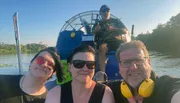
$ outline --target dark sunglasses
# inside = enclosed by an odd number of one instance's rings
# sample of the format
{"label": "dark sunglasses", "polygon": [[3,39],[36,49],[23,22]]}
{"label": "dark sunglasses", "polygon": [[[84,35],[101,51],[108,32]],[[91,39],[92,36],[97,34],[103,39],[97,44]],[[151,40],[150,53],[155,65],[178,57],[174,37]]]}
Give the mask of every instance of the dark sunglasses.
{"label": "dark sunglasses", "polygon": [[46,61],[47,63],[47,65],[53,68],[55,68],[54,64],[51,62],[47,60],[43,57],[42,56],[38,56],[35,61],[37,63],[35,64],[41,65],[45,63]]}
{"label": "dark sunglasses", "polygon": [[78,69],[82,69],[86,63],[87,68],[93,70],[91,69],[95,69],[95,61],[89,61],[77,60],[73,60],[69,63],[73,64],[74,67]]}

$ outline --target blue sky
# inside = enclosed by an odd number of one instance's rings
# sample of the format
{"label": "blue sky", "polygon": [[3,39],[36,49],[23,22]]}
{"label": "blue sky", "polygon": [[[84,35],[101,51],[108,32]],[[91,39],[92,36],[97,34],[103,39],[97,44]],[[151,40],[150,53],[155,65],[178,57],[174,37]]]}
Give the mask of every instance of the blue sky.
{"label": "blue sky", "polygon": [[37,43],[42,42],[51,46],[55,46],[59,32],[63,24],[69,19],[73,16],[81,12],[92,10],[99,10],[101,5],[106,4],[111,8],[111,13],[121,19],[130,32],[132,24],[136,25],[135,26],[135,35],[149,31],[151,32],[159,23],[165,23],[173,16],[177,15],[180,11],[180,0],[0,0],[0,42],[8,43],[11,44],[15,44],[12,16],[14,12],[18,12],[19,19],[20,39],[20,43],[24,44],[31,43]]}

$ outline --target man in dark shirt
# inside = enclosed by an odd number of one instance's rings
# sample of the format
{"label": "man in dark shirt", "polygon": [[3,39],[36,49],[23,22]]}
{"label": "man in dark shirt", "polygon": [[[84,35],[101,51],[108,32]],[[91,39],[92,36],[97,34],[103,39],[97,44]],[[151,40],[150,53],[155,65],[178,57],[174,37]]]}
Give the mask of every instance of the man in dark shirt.
{"label": "man in dark shirt", "polygon": [[144,44],[140,41],[132,41],[127,43],[123,43],[119,48],[116,53],[116,56],[119,62],[119,70],[123,80],[119,81],[115,81],[109,82],[106,84],[112,89],[115,99],[115,103],[179,103],[180,101],[180,78],[175,78],[165,75],[166,76],[156,77],[155,75],[150,64],[150,60],[148,52]]}
{"label": "man in dark shirt", "polygon": [[97,43],[97,47],[99,54],[98,61],[99,59],[99,66],[101,71],[105,72],[105,70],[106,62],[105,64],[106,58],[106,53],[111,50],[116,50],[121,43],[128,41],[126,37],[128,32],[127,33],[127,29],[123,23],[118,19],[110,18],[110,8],[106,5],[102,5],[99,12],[102,19],[96,23],[95,24],[93,28],[94,29],[93,31],[95,35],[95,42]]}

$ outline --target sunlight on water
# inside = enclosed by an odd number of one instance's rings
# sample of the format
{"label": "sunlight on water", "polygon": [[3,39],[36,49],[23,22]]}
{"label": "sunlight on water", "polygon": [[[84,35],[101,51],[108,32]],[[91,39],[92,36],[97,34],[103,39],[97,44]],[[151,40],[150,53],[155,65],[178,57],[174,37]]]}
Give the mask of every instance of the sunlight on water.
{"label": "sunlight on water", "polygon": [[173,76],[180,77],[180,58],[174,58],[167,56],[165,56],[159,53],[155,52],[150,52],[150,56],[151,62],[152,67],[156,74],[161,75],[169,75]]}
{"label": "sunlight on water", "polygon": [[[150,56],[151,62],[152,67],[156,74],[161,75],[169,75],[173,76],[180,77],[180,58],[174,58],[166,56],[156,52],[149,52]],[[12,55],[0,55],[0,74],[19,74],[18,64],[17,60],[18,60],[16,55],[14,54],[10,54]],[[22,67],[24,68],[23,71],[25,74],[29,69],[29,63],[31,59],[32,59],[35,54],[22,54],[22,62],[23,60]]]}

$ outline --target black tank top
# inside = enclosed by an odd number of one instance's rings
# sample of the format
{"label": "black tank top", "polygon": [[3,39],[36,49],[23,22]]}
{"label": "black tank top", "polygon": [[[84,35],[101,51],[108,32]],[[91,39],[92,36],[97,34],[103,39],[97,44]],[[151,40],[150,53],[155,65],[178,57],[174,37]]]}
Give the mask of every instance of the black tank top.
{"label": "black tank top", "polygon": [[[96,84],[90,98],[88,103],[102,103],[102,99],[105,91],[105,85],[97,83]],[[73,103],[72,90],[71,85],[71,81],[67,83],[66,83],[61,86],[61,103]]]}
{"label": "black tank top", "polygon": [[35,96],[27,94],[21,90],[19,85],[20,79],[23,76],[21,75],[0,75],[0,103],[23,103],[21,102],[26,103],[43,103],[45,102],[45,98],[47,93],[46,91],[44,94],[37,96]]}

